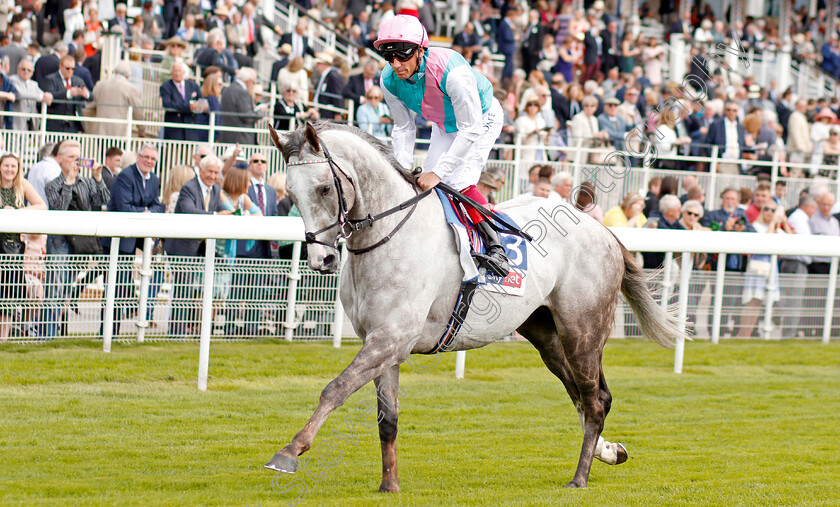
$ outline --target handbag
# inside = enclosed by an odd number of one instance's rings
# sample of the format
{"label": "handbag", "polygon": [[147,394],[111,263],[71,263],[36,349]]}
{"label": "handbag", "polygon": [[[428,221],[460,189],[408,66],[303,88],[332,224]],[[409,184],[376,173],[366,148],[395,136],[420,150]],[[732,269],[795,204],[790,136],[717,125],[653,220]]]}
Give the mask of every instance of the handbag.
{"label": "handbag", "polygon": [[763,260],[758,260],[751,258],[747,264],[746,272],[747,274],[761,277],[765,278],[769,278],[771,273],[771,262]]}
{"label": "handbag", "polygon": [[17,241],[9,237],[4,237],[0,243],[0,253],[5,254],[23,254],[25,250],[25,245],[22,241],[18,240]]}
{"label": "handbag", "polygon": [[589,151],[589,163],[595,165],[600,166],[604,164],[608,155],[612,152],[606,145],[605,141],[595,141],[592,146],[596,151]]}

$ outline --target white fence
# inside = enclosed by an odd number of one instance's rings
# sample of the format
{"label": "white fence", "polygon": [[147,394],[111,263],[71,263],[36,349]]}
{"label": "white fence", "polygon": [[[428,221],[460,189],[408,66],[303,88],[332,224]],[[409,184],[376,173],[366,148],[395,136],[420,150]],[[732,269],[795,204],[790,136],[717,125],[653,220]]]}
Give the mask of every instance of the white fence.
{"label": "white fence", "polygon": [[[148,237],[206,239],[207,253],[203,260],[179,258],[168,259],[169,270],[174,280],[179,273],[201,274],[201,280],[173,284],[172,294],[187,283],[196,289],[189,302],[169,297],[173,315],[180,311],[181,317],[170,320],[169,324],[196,325],[200,311],[200,351],[199,388],[205,390],[210,340],[216,326],[216,278],[225,274],[234,275],[215,254],[215,242],[225,238],[238,240],[301,241],[304,229],[301,219],[286,217],[241,217],[13,210],[0,210],[0,231],[9,233],[70,234],[113,237],[109,256],[74,260],[78,269],[95,273],[80,291],[90,290],[98,273],[105,273],[102,327],[103,351],[110,352],[116,318],[136,308],[134,323],[138,341],[156,337],[147,327],[150,287],[153,283],[152,240],[147,238],[136,284],[131,275],[132,256],[118,256],[119,238]],[[775,264],[778,255],[812,255],[832,258],[828,277],[790,277],[765,280],[768,294],[780,288],[783,295],[777,316],[790,322],[775,326],[778,331],[808,328],[820,330],[823,342],[827,344],[840,325],[835,315],[840,238],[820,236],[798,237],[795,242],[778,235],[714,232],[613,229],[630,251],[667,252],[664,272],[659,280],[663,291],[662,302],[667,305],[673,295],[677,295],[682,321],[692,315],[699,328],[701,315],[708,316],[712,343],[718,343],[722,320],[740,318],[744,307],[738,295],[725,294],[726,287],[743,286],[744,274],[726,275],[726,255],[769,254]],[[296,307],[305,269],[299,262],[268,261],[263,265],[245,264],[239,273],[247,276],[240,286],[246,293],[242,298],[221,301],[234,316],[231,322],[238,327],[241,313],[246,313],[245,327],[249,322],[263,327],[263,320],[247,320],[247,311],[260,311],[272,307],[276,315],[271,322],[273,336],[278,336],[277,325],[284,327],[284,337],[289,340],[301,322]],[[343,314],[337,296],[337,279],[321,285],[312,300],[323,313],[314,319],[315,324],[330,328],[336,347],[341,342]],[[687,256],[695,252],[720,253],[716,274],[692,272],[691,263],[682,263],[678,284],[674,284],[673,252]],[[763,337],[771,338],[776,298],[766,297],[756,314],[763,308]],[[22,320],[38,309],[13,299],[0,306],[6,316],[20,304]],[[623,310],[618,313],[617,329],[632,337],[635,320],[625,319]],[[46,299],[43,306],[56,310],[56,302],[69,312],[69,297],[55,300]],[[15,258],[0,259],[6,272],[19,268]],[[678,344],[674,371],[681,372],[683,344]],[[63,270],[73,270],[68,259],[51,259]],[[75,311],[93,313],[95,322],[96,309],[81,306]],[[802,299],[808,286],[819,295]],[[301,243],[295,243],[293,257],[299,260]],[[273,285],[264,281],[272,276],[282,280]],[[701,302],[707,287],[712,293]],[[255,291],[266,290],[262,295],[255,296]],[[135,287],[140,289],[135,304]],[[271,306],[282,299],[283,306]],[[53,318],[48,324],[61,324]]]}

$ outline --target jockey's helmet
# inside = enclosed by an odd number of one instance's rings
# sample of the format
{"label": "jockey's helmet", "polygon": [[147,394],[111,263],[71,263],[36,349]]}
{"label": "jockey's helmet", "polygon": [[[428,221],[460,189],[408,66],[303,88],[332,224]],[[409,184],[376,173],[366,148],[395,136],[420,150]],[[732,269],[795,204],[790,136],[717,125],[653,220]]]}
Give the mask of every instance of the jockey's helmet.
{"label": "jockey's helmet", "polygon": [[390,62],[396,57],[402,61],[408,60],[420,46],[425,49],[429,48],[429,38],[426,30],[417,17],[406,15],[397,15],[382,24],[379,30],[378,37],[373,46]]}

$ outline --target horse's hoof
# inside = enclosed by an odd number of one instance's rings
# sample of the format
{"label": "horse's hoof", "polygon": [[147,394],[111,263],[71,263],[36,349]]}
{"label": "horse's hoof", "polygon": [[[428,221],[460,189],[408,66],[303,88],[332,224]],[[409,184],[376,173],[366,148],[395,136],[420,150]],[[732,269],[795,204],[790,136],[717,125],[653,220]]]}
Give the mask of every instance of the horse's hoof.
{"label": "horse's hoof", "polygon": [[617,447],[616,451],[617,457],[616,465],[621,464],[627,461],[628,457],[628,453],[624,445],[620,443],[614,443]]}
{"label": "horse's hoof", "polygon": [[580,481],[574,480],[572,481],[563,487],[570,488],[586,488],[588,484],[584,481]]}
{"label": "horse's hoof", "polygon": [[378,492],[381,493],[396,493],[400,492],[400,490],[399,485],[387,485],[383,483],[379,488]]}
{"label": "horse's hoof", "polygon": [[291,474],[296,472],[298,465],[297,459],[291,458],[277,452],[269,462],[263,466],[267,469],[274,470],[280,472]]}

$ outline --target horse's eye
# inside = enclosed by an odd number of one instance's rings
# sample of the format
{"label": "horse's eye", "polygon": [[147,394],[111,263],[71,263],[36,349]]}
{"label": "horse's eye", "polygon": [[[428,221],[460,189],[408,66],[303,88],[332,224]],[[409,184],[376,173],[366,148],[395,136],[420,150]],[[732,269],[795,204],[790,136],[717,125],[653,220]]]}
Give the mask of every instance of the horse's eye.
{"label": "horse's eye", "polygon": [[330,192],[331,188],[329,185],[325,185],[320,188],[318,192],[323,198],[323,196],[327,196]]}

